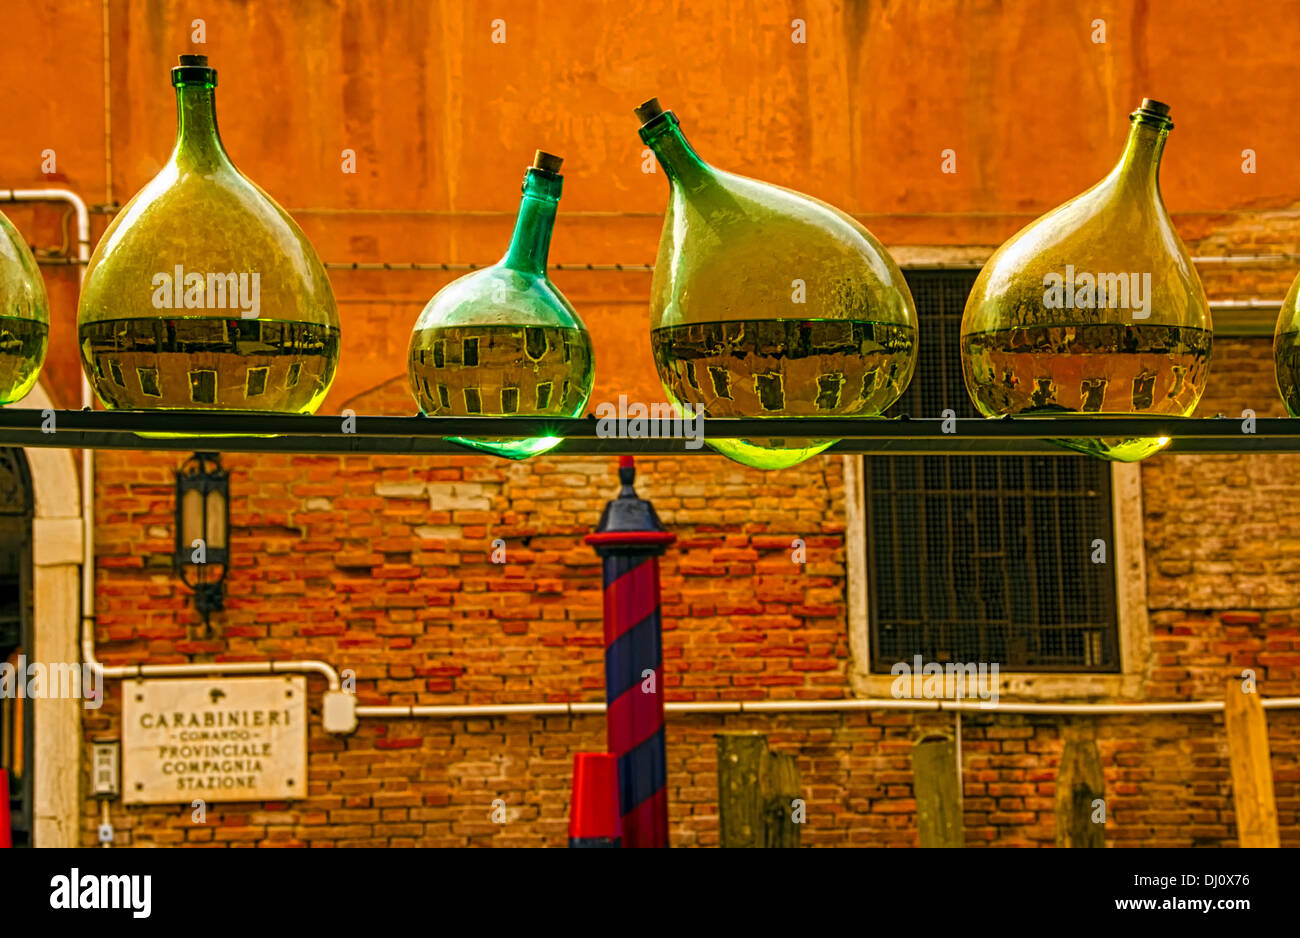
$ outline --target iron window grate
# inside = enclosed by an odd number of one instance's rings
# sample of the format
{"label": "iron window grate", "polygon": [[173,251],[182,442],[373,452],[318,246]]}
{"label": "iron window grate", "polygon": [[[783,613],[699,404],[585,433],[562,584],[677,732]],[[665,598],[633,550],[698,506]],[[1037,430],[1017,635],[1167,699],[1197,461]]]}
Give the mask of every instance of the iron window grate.
{"label": "iron window grate", "polygon": [[[872,671],[887,672],[896,662],[912,663],[918,654],[924,662],[997,663],[1001,671],[1117,672],[1119,666],[1110,464],[1083,456],[863,456]],[[959,355],[959,330],[964,305],[977,270],[919,270],[906,273],[919,315],[918,371],[903,398],[888,413],[937,418],[949,407],[960,417],[979,417],[965,390]],[[1105,542],[1107,563],[1093,563],[1093,542]]]}

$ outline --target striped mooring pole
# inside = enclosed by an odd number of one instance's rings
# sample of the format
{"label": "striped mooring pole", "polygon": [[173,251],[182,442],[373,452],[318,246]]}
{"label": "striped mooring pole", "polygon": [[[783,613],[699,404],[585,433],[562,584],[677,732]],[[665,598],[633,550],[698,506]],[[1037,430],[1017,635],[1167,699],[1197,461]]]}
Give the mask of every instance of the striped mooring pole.
{"label": "striped mooring pole", "polygon": [[636,472],[632,456],[620,457],[618,474],[622,487],[616,499],[607,503],[596,531],[585,538],[603,560],[604,630],[606,656],[607,750],[617,758],[624,847],[668,847],[659,558],[676,539],[660,522],[650,502],[636,496],[633,485]]}

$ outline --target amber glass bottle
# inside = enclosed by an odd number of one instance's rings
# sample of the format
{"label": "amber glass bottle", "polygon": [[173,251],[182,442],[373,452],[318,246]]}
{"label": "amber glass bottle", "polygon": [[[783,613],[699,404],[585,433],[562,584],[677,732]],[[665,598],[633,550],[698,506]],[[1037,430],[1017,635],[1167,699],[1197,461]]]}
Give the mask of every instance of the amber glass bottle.
{"label": "amber glass bottle", "polygon": [[[858,417],[878,415],[897,400],[911,379],[916,357],[916,315],[909,289],[889,253],[862,225],[838,209],[800,193],[715,169],[700,158],[686,140],[675,115],[652,100],[637,109],[641,137],[653,151],[668,178],[670,193],[652,284],[651,341],[658,373],[671,402],[701,407],[706,417]],[[708,445],[742,464],[771,470],[795,465],[833,445],[835,439],[708,439]]]}
{"label": "amber glass bottle", "polygon": [[215,107],[216,72],[201,55],[183,55],[172,74],[178,109],[177,142],[164,168],[114,217],[90,259],[79,305],[78,330],[83,367],[100,400],[110,409],[197,409],[310,414],[320,405],[336,372],[341,344],[336,304],[326,273],[310,243],[286,212],[233,165],[218,134]]}
{"label": "amber glass bottle", "polygon": [[[1212,346],[1211,314],[1201,282],[1163,204],[1158,178],[1161,156],[1172,125],[1167,105],[1146,98],[1132,116],[1129,137],[1120,161],[1100,183],[1024,228],[1001,247],[983,268],[968,298],[960,331],[965,384],[976,406],[986,415],[1096,414],[1103,417],[1146,414],[1191,415],[1206,386]],[[1167,440],[1106,438],[1056,441],[1067,447],[1117,461],[1136,461],[1157,452]]]}

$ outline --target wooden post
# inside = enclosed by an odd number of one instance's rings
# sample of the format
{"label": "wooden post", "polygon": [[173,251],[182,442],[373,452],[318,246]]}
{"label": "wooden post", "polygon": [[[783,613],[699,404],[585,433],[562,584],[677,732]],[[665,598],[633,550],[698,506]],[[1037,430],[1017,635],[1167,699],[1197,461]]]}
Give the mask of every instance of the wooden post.
{"label": "wooden post", "polygon": [[1236,823],[1240,847],[1280,847],[1280,841],[1264,709],[1257,693],[1243,691],[1241,678],[1228,678],[1226,689],[1224,719],[1228,737]]}
{"label": "wooden post", "polygon": [[962,800],[957,781],[956,745],[953,739],[945,735],[934,734],[925,736],[914,744],[912,755],[914,787],[921,847],[964,847],[964,834],[962,812]]}
{"label": "wooden post", "polygon": [[762,845],[763,822],[759,794],[759,779],[762,759],[767,750],[767,737],[763,734],[752,732],[726,732],[716,734],[717,744],[720,847],[757,847]]}
{"label": "wooden post", "polygon": [[800,796],[799,777],[795,756],[788,754],[770,752],[765,734],[751,732],[726,732],[715,734],[718,741],[718,768],[720,841],[722,847],[798,847],[801,824],[794,823],[792,802]]}
{"label": "wooden post", "polygon": [[1066,739],[1056,782],[1055,804],[1056,846],[1071,848],[1100,848],[1104,846],[1104,824],[1093,822],[1095,800],[1104,799],[1104,780],[1097,745],[1094,739]]}
{"label": "wooden post", "polygon": [[798,848],[803,822],[795,823],[792,802],[800,797],[800,782],[796,759],[792,754],[765,751],[760,770],[759,785],[764,825],[763,846],[777,848]]}

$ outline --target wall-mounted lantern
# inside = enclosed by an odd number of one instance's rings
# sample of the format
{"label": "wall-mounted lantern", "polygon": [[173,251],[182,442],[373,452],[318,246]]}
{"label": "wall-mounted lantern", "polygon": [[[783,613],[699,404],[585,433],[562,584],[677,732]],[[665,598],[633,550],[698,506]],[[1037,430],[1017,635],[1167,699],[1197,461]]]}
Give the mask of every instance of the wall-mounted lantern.
{"label": "wall-mounted lantern", "polygon": [[221,466],[219,453],[197,452],[176,471],[176,505],[174,569],[183,582],[193,590],[196,609],[202,618],[206,633],[210,614],[224,608],[224,585],[229,559],[228,533],[229,509],[229,473]]}

